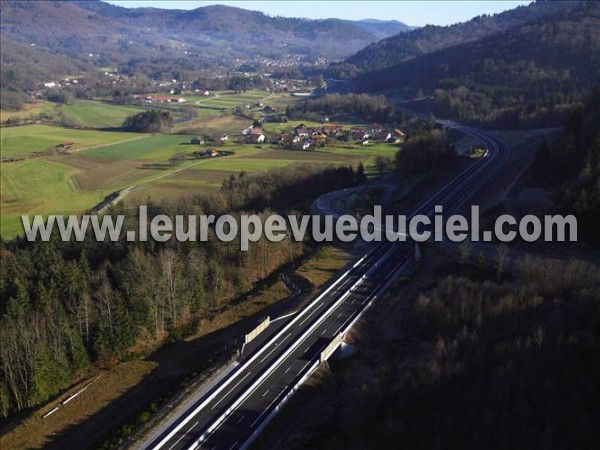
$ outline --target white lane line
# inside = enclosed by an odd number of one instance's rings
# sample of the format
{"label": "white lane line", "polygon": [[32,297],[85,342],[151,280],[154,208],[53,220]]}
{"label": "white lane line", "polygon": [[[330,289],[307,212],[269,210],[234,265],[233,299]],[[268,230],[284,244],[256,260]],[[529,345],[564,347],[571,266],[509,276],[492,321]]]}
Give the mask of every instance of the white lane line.
{"label": "white lane line", "polygon": [[323,336],[327,331],[327,328],[325,328],[322,333]]}
{"label": "white lane line", "polygon": [[264,358],[260,360],[261,363],[265,361],[278,347],[280,344],[281,343],[276,343],[274,346],[274,347]]}
{"label": "white lane line", "polygon": [[250,429],[252,429],[257,422],[261,419],[264,414],[268,412],[269,408],[278,400],[280,395],[285,391],[285,387],[281,392],[279,392],[275,398],[273,400],[263,411],[257,418],[250,426]]}
{"label": "white lane line", "polygon": [[336,318],[340,318],[342,316],[343,312],[340,312],[336,317]]}
{"label": "white lane line", "polygon": [[287,373],[290,371],[291,367],[292,366],[288,367],[286,371],[284,372]]}
{"label": "white lane line", "polygon": [[245,415],[242,415],[238,420],[236,423],[239,424],[245,417]]}
{"label": "white lane line", "polygon": [[229,449],[229,450],[233,450],[235,447],[239,442],[240,441],[236,441]]}
{"label": "white lane line", "polygon": [[211,409],[213,409],[213,410],[236,388],[237,388],[242,381],[250,375],[250,372],[249,372],[243,377],[224,395],[221,398]]}
{"label": "white lane line", "polygon": [[194,425],[179,438],[170,448],[169,446],[169,450],[173,449],[196,425],[198,425],[199,421],[197,421]]}
{"label": "white lane line", "polygon": [[266,390],[262,396],[264,397],[265,396],[268,394],[269,390]]}

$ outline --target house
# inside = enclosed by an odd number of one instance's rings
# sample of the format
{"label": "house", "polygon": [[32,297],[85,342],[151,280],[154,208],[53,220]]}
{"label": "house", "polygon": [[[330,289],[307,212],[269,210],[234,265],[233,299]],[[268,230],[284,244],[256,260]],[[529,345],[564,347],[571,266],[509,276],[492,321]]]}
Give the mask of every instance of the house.
{"label": "house", "polygon": [[374,139],[380,142],[387,142],[390,138],[391,140],[392,134],[387,130],[382,130],[374,134],[373,137]]}
{"label": "house", "polygon": [[300,137],[307,137],[309,136],[309,132],[308,128],[305,127],[295,128],[295,134]]}
{"label": "house", "polygon": [[406,140],[406,134],[402,131],[399,129],[394,129],[393,131],[394,137],[395,135],[398,139],[398,141],[403,142]]}
{"label": "house", "polygon": [[153,102],[162,103],[181,103],[186,102],[186,99],[179,97],[174,97],[157,95],[155,96],[149,95],[145,97],[146,104],[147,103],[155,103]]}
{"label": "house", "polygon": [[249,134],[252,136],[253,135],[262,135],[263,133],[262,127],[254,125],[250,128]]}
{"label": "house", "polygon": [[72,147],[76,143],[69,141],[65,141],[61,143],[60,143],[55,146],[56,149],[67,150]]}
{"label": "house", "polygon": [[288,133],[283,133],[285,134],[281,134],[277,139],[277,142],[282,145],[291,146],[294,142],[295,139],[300,139],[296,136],[294,136]]}
{"label": "house", "polygon": [[247,142],[250,143],[256,144],[260,144],[264,143],[265,139],[265,135],[263,134],[252,134],[247,138]]}
{"label": "house", "polygon": [[374,123],[367,127],[365,131],[369,134],[371,135],[375,135],[383,131],[384,130],[383,126],[377,123]]}
{"label": "house", "polygon": [[201,152],[200,151],[195,153],[197,157],[204,158],[210,158],[219,156],[219,152],[214,148],[211,148]]}
{"label": "house", "polygon": [[224,142],[228,141],[228,136],[227,134],[223,134],[219,139],[220,144],[221,143],[225,143]]}
{"label": "house", "polygon": [[342,126],[335,124],[327,123],[322,126],[322,132],[330,136],[342,131]]}
{"label": "house", "polygon": [[360,141],[365,137],[366,133],[361,129],[352,129],[350,132],[350,138],[355,141]]}
{"label": "house", "polygon": [[305,141],[302,146],[302,150],[306,150],[310,149],[310,148],[312,144],[313,143],[309,141]]}
{"label": "house", "polygon": [[195,137],[191,139],[191,144],[200,145],[204,144],[204,140],[202,138],[198,137]]}

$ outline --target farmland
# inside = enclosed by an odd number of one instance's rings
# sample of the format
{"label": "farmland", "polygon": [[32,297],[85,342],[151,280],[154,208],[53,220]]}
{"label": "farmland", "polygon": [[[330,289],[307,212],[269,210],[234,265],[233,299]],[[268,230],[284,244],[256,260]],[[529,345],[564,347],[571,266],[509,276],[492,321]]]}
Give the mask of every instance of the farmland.
{"label": "farmland", "polygon": [[3,159],[9,158],[30,156],[38,152],[42,152],[48,148],[53,147],[62,142],[66,141],[70,141],[74,143],[74,150],[80,150],[123,141],[142,136],[134,134],[135,133],[69,129],[61,127],[48,125],[29,125],[17,127],[2,128],[1,133],[1,155]]}
{"label": "farmland", "polygon": [[[135,186],[135,188],[124,200],[127,205],[134,205],[149,199],[158,203],[191,196],[199,192],[218,189],[228,176],[244,171],[249,172],[262,171],[298,163],[307,164],[357,165],[361,161],[368,165],[378,155],[392,157],[398,147],[387,144],[365,146],[336,142],[333,146],[308,152],[285,150],[268,145],[258,146],[235,143],[242,129],[249,125],[248,119],[232,114],[229,110],[240,105],[253,104],[269,95],[263,91],[249,91],[245,93],[218,92],[208,97],[187,97],[188,105],[204,111],[211,111],[211,117],[205,117],[201,114],[191,122],[178,125],[175,130],[187,127],[189,133],[212,135],[225,132],[231,135],[230,141],[218,149],[231,152],[230,156],[210,159],[198,159],[193,153],[210,147],[190,144],[190,136],[173,134],[154,135],[95,129],[74,129],[48,125],[31,125],[1,129],[2,157],[4,161],[0,168],[2,187],[0,202],[2,209],[2,235],[7,238],[22,233],[20,214],[75,214],[91,208],[111,193]],[[97,101],[78,100],[71,105],[59,106],[65,116],[81,125],[110,128],[119,125],[125,117],[137,111],[137,107],[116,105]],[[290,130],[301,122],[292,121],[286,124],[265,123],[265,132],[270,135]],[[44,151],[66,141],[72,142],[73,146],[63,155]],[[185,158],[174,167],[169,161],[175,154],[184,154]],[[51,104],[43,103],[38,108],[49,108]],[[308,126],[318,126],[318,123],[306,122]]]}
{"label": "farmland", "polygon": [[72,105],[63,105],[61,109],[66,118],[78,125],[96,128],[116,128],[122,125],[125,118],[142,110],[142,108],[134,106],[116,105],[106,102],[86,100],[75,101]]}

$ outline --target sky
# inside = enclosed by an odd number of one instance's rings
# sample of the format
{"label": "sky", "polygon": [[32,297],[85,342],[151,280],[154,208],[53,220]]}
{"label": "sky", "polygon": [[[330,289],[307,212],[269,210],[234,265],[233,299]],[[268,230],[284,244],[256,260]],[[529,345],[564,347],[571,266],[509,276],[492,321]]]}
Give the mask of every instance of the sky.
{"label": "sky", "polygon": [[300,17],[313,19],[334,18],[356,20],[368,18],[386,20],[398,20],[412,26],[423,26],[428,24],[439,25],[449,25],[454,23],[466,21],[478,15],[496,13],[531,3],[530,1],[478,1],[474,0],[458,1],[317,1],[233,1],[155,0],[108,0],[108,3],[126,7],[149,7],[175,9],[194,9],[199,7],[217,4],[240,7],[245,9],[261,11],[271,16]]}

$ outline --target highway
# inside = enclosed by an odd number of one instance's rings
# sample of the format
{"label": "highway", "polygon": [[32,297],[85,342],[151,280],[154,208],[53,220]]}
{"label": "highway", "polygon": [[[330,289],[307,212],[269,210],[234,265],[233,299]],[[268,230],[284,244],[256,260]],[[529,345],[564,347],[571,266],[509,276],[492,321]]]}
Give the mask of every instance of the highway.
{"label": "highway", "polygon": [[[236,449],[248,447],[296,389],[319,365],[322,353],[335,338],[346,332],[370,305],[385,292],[414,256],[414,242],[383,242],[373,245],[370,251],[333,279],[312,302],[292,318],[261,347],[249,354],[245,352],[237,367],[195,404],[173,421],[147,448],[154,449]],[[442,205],[446,214],[453,213],[466,204],[470,196],[482,187],[487,179],[500,169],[509,156],[509,149],[502,141],[479,130],[447,121],[438,121],[444,125],[457,128],[480,139],[487,147],[487,154],[471,165],[454,179],[423,202],[412,214],[434,215],[434,205]],[[321,209],[330,214],[327,205],[341,192],[319,199]]]}

